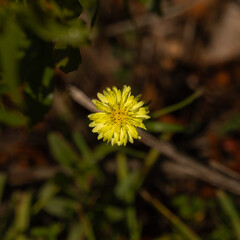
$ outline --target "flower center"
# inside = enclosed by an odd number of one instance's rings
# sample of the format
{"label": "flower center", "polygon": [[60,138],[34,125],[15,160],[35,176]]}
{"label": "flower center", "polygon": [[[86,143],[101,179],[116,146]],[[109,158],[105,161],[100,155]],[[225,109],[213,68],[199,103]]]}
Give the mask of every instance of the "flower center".
{"label": "flower center", "polygon": [[114,124],[120,125],[120,126],[125,124],[128,119],[128,115],[126,111],[122,109],[115,109],[115,111],[114,109],[110,115],[111,120],[115,123]]}

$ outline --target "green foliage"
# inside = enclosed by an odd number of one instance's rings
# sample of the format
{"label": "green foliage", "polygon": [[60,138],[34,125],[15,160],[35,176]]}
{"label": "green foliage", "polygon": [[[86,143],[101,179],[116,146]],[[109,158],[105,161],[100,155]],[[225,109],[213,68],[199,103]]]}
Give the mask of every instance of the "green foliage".
{"label": "green foliage", "polygon": [[218,228],[215,229],[210,235],[209,239],[212,240],[233,240],[236,238],[233,238],[232,233],[232,231],[225,225],[219,225]]}
{"label": "green foliage", "polygon": [[[168,207],[158,200],[141,190],[142,186],[158,159],[159,153],[152,149],[146,154],[141,155],[142,152],[127,147],[125,152],[120,147],[112,148],[105,144],[101,144],[94,148],[90,148],[82,135],[77,132],[73,132],[67,138],[57,133],[50,133],[48,137],[49,149],[54,159],[59,165],[57,172],[43,184],[31,191],[27,190],[13,193],[5,212],[0,222],[0,232],[3,240],[32,239],[56,240],[61,239],[73,240],[84,239],[125,239],[138,240],[144,237],[143,232],[143,226],[144,220],[136,207],[136,199],[139,195],[160,213],[160,220],[168,223],[174,229],[167,232],[159,232],[159,239],[167,240],[176,239],[182,240],[187,239],[200,239],[193,231],[194,225],[205,220],[206,215],[210,213],[216,222],[211,231],[203,235],[203,239],[212,240],[216,239],[220,240],[233,239],[238,233],[238,216],[237,211],[232,200],[222,193],[219,194],[220,206],[222,210],[231,221],[225,221],[223,216],[218,215],[218,205],[216,200],[204,201],[200,197],[183,194],[173,198],[171,202],[167,203]],[[116,164],[114,181],[109,182],[109,178],[102,165],[107,158]],[[134,170],[129,168],[128,158],[137,158],[144,160],[142,164]],[[4,190],[5,175],[0,174],[0,193]],[[177,215],[171,211],[177,209]]]}
{"label": "green foliage", "polygon": [[[21,65],[21,76],[25,83],[25,87],[24,92],[25,102],[24,111],[26,115],[30,117],[31,123],[33,124],[39,121],[42,117],[48,110],[51,105],[53,97],[54,81],[54,77],[55,73],[54,68],[53,57],[51,52],[52,50],[52,44],[42,41],[41,39],[35,38],[31,45],[28,49],[24,58]],[[35,63],[34,67],[28,67]],[[38,60],[36,63],[36,58]]]}
{"label": "green foliage", "polygon": [[[28,123],[32,125],[41,120],[48,111],[52,103],[55,80],[55,65],[66,73],[76,70],[81,61],[81,57],[78,47],[89,42],[88,38],[89,30],[85,24],[79,17],[83,10],[82,6],[78,0],[65,1],[59,0],[39,0],[35,1],[9,1],[8,3],[0,5],[0,93],[1,103],[0,122],[13,126],[22,126]],[[4,104],[3,99],[6,95],[13,104],[14,111]],[[17,122],[17,111],[25,115],[27,121],[21,117]],[[9,117],[9,121],[5,120]]]}
{"label": "green foliage", "polygon": [[178,211],[181,217],[186,220],[193,221],[205,216],[206,207],[207,207],[203,200],[201,198],[194,196],[190,197],[190,196],[183,195],[179,195],[172,200],[173,205],[178,208]]}
{"label": "green foliage", "polygon": [[218,126],[217,131],[220,135],[224,136],[225,135],[233,132],[237,130],[239,130],[240,126],[240,115],[239,113],[235,113]]}
{"label": "green foliage", "polygon": [[53,240],[58,239],[58,235],[59,235],[62,229],[62,225],[59,223],[54,223],[49,226],[43,227],[41,226],[32,228],[30,234],[34,239],[40,239]]}
{"label": "green foliage", "polygon": [[49,144],[53,155],[55,158],[61,165],[70,169],[75,167],[77,164],[79,160],[77,155],[73,150],[69,144],[62,138],[56,134],[53,133],[48,136],[48,138]]}
{"label": "green foliage", "polygon": [[58,63],[55,65],[65,73],[67,73],[76,70],[81,61],[81,57],[79,49],[75,47],[68,46],[64,44],[56,44],[54,48],[55,49],[54,56],[54,62]]}
{"label": "green foliage", "polygon": [[14,127],[18,127],[26,125],[27,121],[27,119],[24,115],[19,112],[15,110],[9,110],[1,109],[0,107],[0,122],[1,122],[10,126]]}
{"label": "green foliage", "polygon": [[233,202],[229,196],[225,193],[224,192],[219,190],[217,193],[218,198],[223,210],[226,214],[231,222],[232,227],[235,233],[236,239],[240,240],[240,218],[236,208],[235,207]]}
{"label": "green foliage", "polygon": [[29,227],[30,224],[31,210],[32,193],[28,192],[17,192],[13,195],[14,213],[14,218],[12,222],[12,224],[7,231],[5,237],[2,239],[6,240],[25,239],[25,233]]}
{"label": "green foliage", "polygon": [[[162,200],[151,197],[146,201],[141,194],[147,178],[151,178],[151,174],[161,154],[154,149],[147,150],[128,147],[114,147],[101,143],[94,147],[86,142],[85,137],[78,132],[74,131],[66,136],[57,132],[50,132],[47,138],[47,142],[52,159],[55,163],[53,175],[34,186],[23,186],[20,192],[8,186],[12,191],[5,192],[7,174],[0,172],[0,238],[4,240],[62,240],[108,239],[117,240],[128,239],[132,240],[151,239],[144,235],[145,208],[141,205],[148,204],[156,209],[160,213],[158,221],[163,222],[167,225],[165,232],[159,232],[158,240],[171,240],[200,239],[198,235],[207,240],[226,240],[239,239],[239,210],[236,206],[234,199],[222,192],[218,192],[217,198],[207,202],[196,196],[188,196],[184,194],[174,197],[172,201]],[[89,34],[91,30],[79,17],[86,9],[92,17],[91,28],[96,23],[100,5],[100,0],[67,0],[20,0],[16,1],[7,1],[4,5],[0,0],[0,122],[11,127],[20,127],[34,124],[43,118],[51,106],[56,78],[56,67],[65,73],[77,70],[81,61],[79,46],[89,44]],[[122,82],[128,81],[132,74],[131,64],[137,59],[137,55],[130,53],[128,49],[117,47],[114,52],[124,64],[115,74],[115,78]],[[153,119],[179,110],[189,105],[203,94],[202,89],[198,89],[195,93],[182,101],[153,113]],[[173,133],[185,131],[183,126],[153,120],[146,123],[149,131],[157,134],[162,133]],[[238,113],[218,127],[219,133],[224,135],[239,129],[240,124]],[[149,9],[157,14],[161,14],[160,4],[162,0],[138,0]],[[211,226],[201,232],[195,225],[205,220],[206,215],[211,215]],[[134,32],[125,36],[127,44],[135,46],[139,40]],[[123,1],[127,15],[131,18],[130,1]],[[106,170],[107,161],[111,162],[111,171]],[[130,160],[135,160],[138,164],[131,168]]]}
{"label": "green foliage", "polygon": [[92,19],[91,23],[91,27],[93,27],[95,24],[97,20],[99,11],[100,4],[100,0],[96,0],[96,6]]}

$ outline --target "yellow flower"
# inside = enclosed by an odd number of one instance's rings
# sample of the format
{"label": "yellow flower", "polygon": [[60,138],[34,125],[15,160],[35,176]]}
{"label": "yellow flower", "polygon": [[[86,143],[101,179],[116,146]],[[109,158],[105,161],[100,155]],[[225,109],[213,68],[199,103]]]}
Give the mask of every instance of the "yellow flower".
{"label": "yellow flower", "polygon": [[95,113],[88,116],[92,122],[88,126],[93,127],[92,132],[100,134],[98,136],[99,140],[103,138],[103,141],[111,142],[112,145],[116,144],[125,146],[129,140],[132,144],[134,139],[141,139],[136,128],[138,127],[146,129],[145,125],[143,124],[143,120],[151,118],[147,115],[149,111],[143,106],[144,104],[143,100],[138,102],[140,96],[134,97],[131,93],[131,86],[123,86],[122,91],[114,87],[112,89],[108,88],[102,93],[104,94],[98,93],[97,95],[100,100],[92,100],[96,107],[100,112]]}

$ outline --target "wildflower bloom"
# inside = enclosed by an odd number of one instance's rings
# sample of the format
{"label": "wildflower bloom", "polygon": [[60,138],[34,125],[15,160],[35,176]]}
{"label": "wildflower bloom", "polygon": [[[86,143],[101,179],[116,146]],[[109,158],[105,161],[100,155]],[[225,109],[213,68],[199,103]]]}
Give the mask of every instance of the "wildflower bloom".
{"label": "wildflower bloom", "polygon": [[93,127],[92,132],[100,134],[98,136],[99,140],[103,138],[103,141],[111,142],[111,145],[117,144],[126,146],[128,141],[133,143],[133,139],[141,139],[136,128],[138,127],[146,129],[145,125],[143,124],[143,120],[150,118],[148,115],[148,111],[146,107],[143,107],[144,103],[143,101],[138,101],[141,95],[134,97],[131,93],[131,86],[123,86],[122,91],[114,87],[112,89],[108,88],[102,93],[104,94],[98,93],[97,95],[100,100],[92,100],[99,112],[91,114],[87,117],[92,121],[89,126]]}

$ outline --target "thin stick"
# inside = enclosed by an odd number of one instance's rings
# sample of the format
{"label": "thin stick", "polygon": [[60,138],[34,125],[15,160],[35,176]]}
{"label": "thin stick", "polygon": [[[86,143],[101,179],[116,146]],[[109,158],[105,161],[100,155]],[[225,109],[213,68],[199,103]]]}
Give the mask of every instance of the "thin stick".
{"label": "thin stick", "polygon": [[210,164],[211,166],[224,174],[225,174],[232,177],[233,178],[240,181],[240,177],[239,173],[238,173],[222,164],[220,162],[214,161],[210,161]]}
{"label": "thin stick", "polygon": [[[225,172],[225,175],[213,169],[209,166],[205,166],[201,164],[194,159],[179,152],[172,144],[161,141],[145,131],[141,129],[137,129],[141,137],[141,142],[150,147],[155,149],[169,158],[180,164],[188,169],[192,176],[215,186],[221,189],[224,189],[234,193],[240,195],[240,181],[234,179]],[[80,90],[75,87],[71,86],[69,88],[70,94],[75,101],[92,112],[96,112],[97,110],[87,95]]]}
{"label": "thin stick", "polygon": [[77,88],[73,86],[70,86],[69,89],[70,94],[73,99],[78,103],[87,109],[91,112],[96,112],[98,111],[95,107],[91,100],[90,99],[85,93],[81,91]]}
{"label": "thin stick", "polygon": [[139,128],[139,132],[142,138],[141,141],[146,145],[154,148],[169,158],[186,167],[192,169],[193,176],[204,181],[209,183],[219,188],[227,190],[239,195],[240,195],[240,181],[235,180],[230,176],[223,175],[223,174],[208,166],[205,166],[201,164],[194,159],[179,152],[172,144],[161,141],[154,137],[150,134],[140,129]]}

